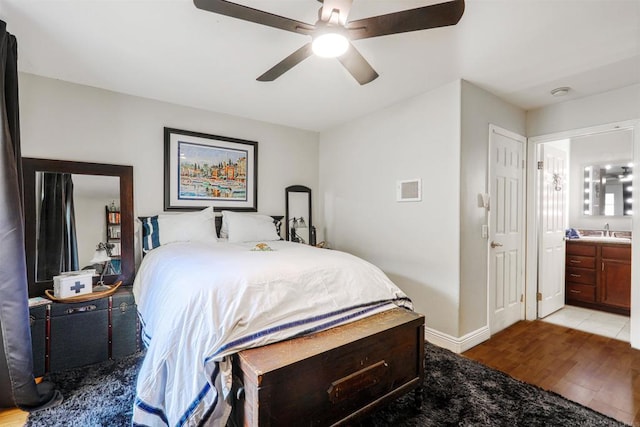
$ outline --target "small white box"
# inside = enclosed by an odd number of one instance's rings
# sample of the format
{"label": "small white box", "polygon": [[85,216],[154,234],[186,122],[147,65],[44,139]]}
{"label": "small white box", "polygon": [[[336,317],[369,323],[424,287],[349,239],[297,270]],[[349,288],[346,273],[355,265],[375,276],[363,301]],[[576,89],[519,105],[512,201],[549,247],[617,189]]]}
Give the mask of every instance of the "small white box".
{"label": "small white box", "polygon": [[54,284],[54,296],[57,298],[66,298],[78,296],[90,293],[92,292],[92,280],[95,270],[85,270],[83,271],[77,271],[65,272],[58,276],[54,276],[53,280]]}

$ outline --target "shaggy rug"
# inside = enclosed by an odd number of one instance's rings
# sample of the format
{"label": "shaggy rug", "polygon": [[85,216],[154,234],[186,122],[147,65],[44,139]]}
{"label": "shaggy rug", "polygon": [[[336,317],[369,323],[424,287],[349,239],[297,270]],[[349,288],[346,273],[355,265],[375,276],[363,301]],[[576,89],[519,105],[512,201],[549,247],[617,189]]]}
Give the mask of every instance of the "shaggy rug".
{"label": "shaggy rug", "polygon": [[[516,380],[500,372],[436,346],[426,343],[425,350],[426,373],[422,392],[424,400],[422,407],[416,411],[412,393],[398,399],[362,421],[365,426],[594,426],[621,426],[625,425],[610,418],[555,394]],[[112,361],[73,370],[50,374],[51,378],[60,388],[66,400],[60,406],[30,414],[26,426],[130,426],[136,374],[143,357],[139,354],[119,361]]]}

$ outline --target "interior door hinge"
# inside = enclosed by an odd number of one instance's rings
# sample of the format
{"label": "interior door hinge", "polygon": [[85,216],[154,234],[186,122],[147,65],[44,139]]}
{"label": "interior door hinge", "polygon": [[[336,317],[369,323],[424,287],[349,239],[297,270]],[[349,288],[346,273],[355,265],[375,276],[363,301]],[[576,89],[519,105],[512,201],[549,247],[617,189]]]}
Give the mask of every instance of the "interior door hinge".
{"label": "interior door hinge", "polygon": [[537,168],[538,170],[542,170],[544,167],[544,161],[538,161],[537,164]]}
{"label": "interior door hinge", "polygon": [[524,294],[521,294],[520,301],[521,303],[524,302]]}
{"label": "interior door hinge", "polygon": [[542,293],[538,292],[536,295],[537,301],[542,301]]}

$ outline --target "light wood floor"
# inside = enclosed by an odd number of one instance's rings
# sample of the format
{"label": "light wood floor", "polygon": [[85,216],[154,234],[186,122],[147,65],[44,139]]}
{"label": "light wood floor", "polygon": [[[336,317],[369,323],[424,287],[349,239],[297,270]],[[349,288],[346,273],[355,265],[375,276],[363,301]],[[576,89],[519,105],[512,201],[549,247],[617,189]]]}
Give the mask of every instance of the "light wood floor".
{"label": "light wood floor", "polygon": [[569,399],[630,425],[640,426],[640,350],[631,349],[630,343],[539,321],[522,321],[495,335],[489,340],[467,351],[462,355],[504,372],[517,379],[557,393]]}
{"label": "light wood floor", "polygon": [[[632,349],[628,343],[539,321],[529,322],[522,321],[495,335],[489,340],[467,351],[463,355],[504,372],[520,380],[554,392],[628,424],[640,427],[640,351]],[[0,426],[21,427],[26,421],[27,413],[15,409],[0,412]]]}

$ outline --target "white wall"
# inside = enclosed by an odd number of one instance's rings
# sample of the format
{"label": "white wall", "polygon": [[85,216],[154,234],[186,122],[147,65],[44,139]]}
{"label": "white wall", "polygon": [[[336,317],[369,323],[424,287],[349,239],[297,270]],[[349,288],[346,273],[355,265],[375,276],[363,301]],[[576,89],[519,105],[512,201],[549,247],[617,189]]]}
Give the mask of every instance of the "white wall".
{"label": "white wall", "polygon": [[134,207],[136,216],[161,213],[163,209],[163,161],[164,145],[163,126],[249,140],[258,141],[258,209],[262,214],[285,215],[284,187],[295,184],[305,185],[313,189],[314,202],[317,207],[318,169],[318,133],[300,130],[117,93],[22,73],[19,76],[22,156],[129,165],[134,166]]}
{"label": "white wall", "polygon": [[[414,302],[416,311],[426,314],[426,326],[456,337],[458,330],[459,294],[459,265],[460,111],[460,83],[455,82],[373,113],[320,135],[320,194],[327,239],[333,247],[353,253],[379,266]],[[422,179],[422,202],[396,202],[396,180]]]}
{"label": "white wall", "polygon": [[583,214],[584,186],[584,167],[591,164],[600,164],[613,161],[618,162],[624,160],[628,162],[633,159],[633,132],[629,130],[621,130],[612,132],[600,133],[571,139],[570,160],[570,179],[569,223],[572,228],[602,230],[605,223],[609,223],[611,231],[630,231],[632,227],[632,220],[631,216],[621,217],[588,216]]}
{"label": "white wall", "polygon": [[640,118],[640,84],[630,86],[591,96],[564,102],[533,110],[527,112],[527,136],[531,137],[545,135],[582,128]]}
{"label": "white wall", "polygon": [[478,195],[487,192],[489,124],[493,124],[520,135],[525,135],[525,111],[512,105],[466,81],[462,81],[461,159],[460,218],[461,247],[460,258],[461,274],[460,293],[460,328],[458,336],[463,336],[488,325],[487,312],[487,268],[488,252],[487,239],[481,236],[482,224],[488,224],[488,216],[485,208],[479,206]]}

